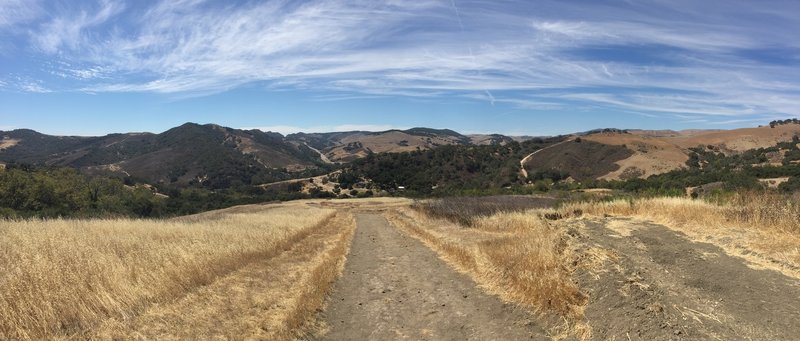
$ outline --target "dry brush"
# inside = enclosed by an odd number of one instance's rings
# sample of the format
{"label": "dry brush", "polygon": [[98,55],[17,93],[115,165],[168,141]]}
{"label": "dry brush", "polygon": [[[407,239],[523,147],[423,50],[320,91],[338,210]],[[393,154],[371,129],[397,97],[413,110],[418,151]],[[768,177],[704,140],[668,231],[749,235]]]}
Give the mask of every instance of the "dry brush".
{"label": "dry brush", "polygon": [[795,196],[766,192],[740,193],[725,201],[715,202],[685,198],[665,197],[570,203],[560,207],[559,214],[565,217],[576,216],[576,212],[596,217],[631,217],[652,221],[682,232],[695,240],[717,244],[731,254],[741,256],[762,267],[775,269],[788,275],[800,278],[800,200]]}
{"label": "dry brush", "polygon": [[[464,217],[448,217],[449,220],[432,217],[431,210],[437,209],[429,207],[427,209],[403,210],[387,213],[387,217],[398,227],[416,237],[433,249],[446,261],[458,270],[472,277],[479,285],[490,293],[498,295],[507,301],[516,303],[544,316],[554,317],[561,323],[554,323],[561,333],[567,322],[567,333],[572,333],[582,339],[591,338],[591,330],[582,320],[583,309],[588,299],[572,281],[572,270],[570,263],[572,256],[565,233],[561,228],[550,224],[542,216],[545,210],[502,211],[488,215]],[[470,221],[469,227],[452,221]]]}
{"label": "dry brush", "polygon": [[[281,254],[331,220],[335,210],[304,207],[300,205],[217,215],[214,219],[161,221],[151,220],[48,220],[0,221],[0,302],[0,339],[35,339],[85,336],[105,320],[131,320],[151,306],[172,302],[249,264]],[[327,280],[332,275],[326,272],[315,275]],[[331,256],[343,257],[340,249]]]}

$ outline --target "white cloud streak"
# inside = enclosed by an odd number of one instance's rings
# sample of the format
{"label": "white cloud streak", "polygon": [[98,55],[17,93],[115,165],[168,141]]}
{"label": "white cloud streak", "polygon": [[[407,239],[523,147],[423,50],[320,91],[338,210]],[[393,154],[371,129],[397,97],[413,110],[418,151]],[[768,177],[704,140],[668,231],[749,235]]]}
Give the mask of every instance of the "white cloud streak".
{"label": "white cloud streak", "polygon": [[12,26],[32,20],[40,14],[41,10],[38,5],[38,2],[34,0],[0,0],[0,28],[3,28]]}
{"label": "white cloud streak", "polygon": [[32,82],[26,82],[19,85],[19,89],[23,91],[23,92],[34,93],[49,93],[53,91],[51,90],[46,88],[39,84]]}
{"label": "white cloud streak", "polygon": [[47,53],[55,53],[62,49],[68,49],[73,50],[85,48],[94,43],[89,39],[91,35],[88,31],[95,27],[103,24],[114,16],[120,13],[125,8],[121,4],[107,0],[102,0],[92,12],[88,12],[83,10],[76,13],[70,13],[69,16],[57,17],[43,25],[40,30],[32,34],[32,38],[40,49]]}
{"label": "white cloud streak", "polygon": [[[374,96],[440,97],[457,96],[533,109],[565,106],[565,101],[638,112],[733,116],[761,114],[787,115],[800,113],[800,69],[796,65],[771,64],[739,56],[741,50],[779,47],[800,50],[800,42],[794,36],[800,25],[784,13],[798,8],[789,3],[771,5],[792,7],[784,11],[759,11],[769,5],[679,1],[614,8],[545,1],[537,2],[537,11],[525,11],[527,2],[498,4],[452,0],[432,1],[356,1],[334,0],[306,2],[281,1],[253,2],[241,6],[199,0],[161,1],[144,8],[104,0],[92,6],[56,12],[32,30],[33,47],[48,55],[77,62],[57,72],[77,80],[66,89],[93,92],[149,92],[206,95],[260,82],[274,89],[302,89],[331,90]],[[666,63],[574,55],[577,50],[601,46],[635,50],[651,45]],[[769,30],[745,16],[756,11],[774,22]],[[0,1],[0,8],[25,8],[22,1]],[[19,24],[2,14],[0,27]],[[704,6],[720,9],[720,15]]]}

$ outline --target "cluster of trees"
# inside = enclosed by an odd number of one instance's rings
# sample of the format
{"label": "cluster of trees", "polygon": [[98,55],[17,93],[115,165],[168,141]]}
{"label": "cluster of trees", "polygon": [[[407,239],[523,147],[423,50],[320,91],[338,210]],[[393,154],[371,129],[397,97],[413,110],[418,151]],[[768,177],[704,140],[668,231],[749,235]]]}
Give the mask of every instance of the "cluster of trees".
{"label": "cluster of trees", "polygon": [[778,120],[770,121],[769,125],[772,129],[779,125],[792,124],[800,124],[800,120],[796,118],[791,118],[793,119]]}
{"label": "cluster of trees", "polygon": [[5,170],[0,170],[0,216],[11,217],[24,217],[37,216],[48,217],[123,216],[138,216],[145,217],[156,216],[162,213],[159,208],[163,205],[163,198],[158,196],[149,188],[142,186],[127,186],[119,179],[100,177],[91,177],[81,174],[70,168],[34,168],[26,166],[8,165]]}
{"label": "cluster of trees", "polygon": [[[315,167],[299,172],[291,172],[284,168],[266,168],[260,165],[253,155],[241,155],[231,154],[237,157],[222,157],[214,158],[213,156],[222,154],[212,154],[212,156],[203,157],[203,163],[198,167],[203,178],[197,177],[188,182],[188,186],[216,190],[222,190],[233,189],[239,191],[255,185],[316,176],[328,173],[335,168],[330,165]],[[180,186],[183,185],[177,180],[182,172],[186,172],[184,166],[179,166],[169,173],[172,174],[170,183]]]}
{"label": "cluster of trees", "polygon": [[629,131],[625,129],[611,128],[603,128],[601,129],[596,129],[584,132],[586,135],[602,133],[614,133],[627,134],[630,132]]}
{"label": "cluster of trees", "polygon": [[320,197],[333,197],[330,193],[321,191],[313,192],[308,194],[291,190],[288,186],[265,189],[257,186],[244,186],[215,190],[199,187],[174,186],[162,184],[156,187],[139,183],[131,178],[123,178],[100,176],[91,176],[83,174],[72,168],[62,167],[46,167],[12,164],[8,164],[4,170],[0,168],[0,218],[5,217],[19,218],[36,217],[164,217],[190,214],[237,205]]}
{"label": "cluster of trees", "polygon": [[727,170],[723,171],[709,171],[682,169],[651,176],[645,179],[635,178],[622,181],[616,180],[609,181],[605,180],[590,181],[582,184],[583,188],[608,188],[640,193],[664,195],[684,195],[686,187],[694,187],[714,183],[721,183],[724,188],[729,190],[744,189],[756,189],[761,188],[758,178],[745,172]]}
{"label": "cluster of trees", "polygon": [[563,139],[559,137],[548,139],[534,139],[522,143],[510,142],[503,145],[473,146],[457,145],[441,146],[437,148],[402,153],[370,154],[366,158],[353,162],[349,170],[355,177],[369,179],[382,190],[393,191],[402,186],[412,194],[428,195],[440,193],[451,193],[455,191],[486,190],[524,184],[525,179],[519,178],[519,160],[529,153]]}
{"label": "cluster of trees", "polygon": [[[726,155],[713,146],[693,148],[688,161],[686,162],[687,168],[674,170],[666,173],[651,176],[646,179],[635,178],[624,181],[593,181],[584,183],[583,187],[600,187],[658,194],[671,194],[682,195],[686,187],[694,187],[714,183],[720,183],[723,189],[729,190],[750,189],[758,189],[763,187],[758,179],[789,177],[789,181],[781,184],[777,189],[787,192],[792,192],[800,190],[800,165],[791,161],[800,159],[800,150],[797,145],[800,141],[800,137],[794,136],[792,141],[780,143],[773,147],[753,149],[739,154]],[[770,155],[779,155],[784,154],[781,165],[773,165],[767,164],[771,159]]]}
{"label": "cluster of trees", "polygon": [[[98,217],[117,216],[158,217],[189,214],[236,205],[307,198],[324,198],[374,195],[373,189],[397,193],[402,186],[406,196],[444,196],[494,194],[526,194],[551,190],[601,187],[651,194],[683,195],[685,188],[717,183],[724,189],[753,189],[763,187],[758,179],[789,177],[779,188],[784,191],[800,191],[800,164],[792,161],[800,160],[800,137],[795,136],[792,140],[772,147],[756,149],[733,155],[726,155],[713,146],[693,148],[685,168],[641,179],[633,178],[621,181],[586,180],[581,183],[566,181],[571,175],[561,168],[530,170],[527,180],[519,176],[519,160],[529,153],[564,140],[560,137],[482,146],[455,145],[403,153],[370,154],[365,158],[354,162],[333,178],[322,180],[339,182],[333,193],[318,189],[304,194],[301,183],[262,187],[254,184],[283,180],[287,173],[282,170],[266,171],[244,166],[231,159],[212,160],[207,179],[187,187],[180,183],[158,183],[155,187],[144,185],[141,179],[85,175],[72,168],[64,168],[10,164],[0,172],[0,217]],[[765,164],[780,155],[784,158],[781,165]],[[187,169],[176,169],[169,176],[180,177]],[[310,177],[325,169],[308,171],[303,177]]]}
{"label": "cluster of trees", "polygon": [[800,143],[800,137],[794,135],[791,141],[783,142],[771,147],[753,149],[737,154],[726,155],[717,148],[712,146],[692,148],[686,165],[691,169],[719,170],[730,169],[737,169],[769,162],[772,156],[777,156],[782,158],[783,165],[791,165],[793,161],[800,160],[800,150],[797,145]]}

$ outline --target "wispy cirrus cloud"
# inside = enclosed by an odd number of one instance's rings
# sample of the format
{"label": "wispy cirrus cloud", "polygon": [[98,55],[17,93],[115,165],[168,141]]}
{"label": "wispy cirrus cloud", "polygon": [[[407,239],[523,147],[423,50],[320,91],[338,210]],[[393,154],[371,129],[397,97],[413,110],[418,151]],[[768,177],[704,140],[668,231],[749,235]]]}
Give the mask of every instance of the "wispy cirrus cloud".
{"label": "wispy cirrus cloud", "polygon": [[31,93],[48,93],[53,91],[49,89],[48,89],[41,85],[37,83],[33,82],[24,82],[19,85],[20,90]]}
{"label": "wispy cirrus cloud", "polygon": [[34,19],[42,13],[37,1],[33,0],[4,0],[0,2],[0,28],[8,27]]}
{"label": "wispy cirrus cloud", "polygon": [[73,51],[79,49],[84,49],[94,44],[92,29],[105,23],[114,16],[120,13],[124,9],[124,5],[110,0],[103,0],[90,8],[70,11],[45,22],[31,37],[37,47],[43,51],[50,54],[65,50]]}
{"label": "wispy cirrus cloud", "polygon": [[[0,16],[0,28],[25,26],[29,39],[17,43],[50,58],[68,61],[69,66],[56,66],[54,71],[70,81],[44,82],[43,87],[72,91],[107,92],[144,92],[206,95],[258,83],[269,89],[322,89],[366,96],[453,97],[509,104],[535,111],[570,106],[601,107],[652,114],[690,114],[711,116],[792,115],[800,112],[800,43],[795,36],[800,24],[786,13],[800,11],[800,6],[791,2],[730,3],[725,1],[671,1],[608,5],[596,3],[553,1],[491,3],[475,1],[281,1],[237,3],[194,0],[162,1],[149,4],[102,1],[85,5],[50,6],[27,18],[43,18],[30,25]],[[1,8],[28,8],[18,1],[8,1]]]}

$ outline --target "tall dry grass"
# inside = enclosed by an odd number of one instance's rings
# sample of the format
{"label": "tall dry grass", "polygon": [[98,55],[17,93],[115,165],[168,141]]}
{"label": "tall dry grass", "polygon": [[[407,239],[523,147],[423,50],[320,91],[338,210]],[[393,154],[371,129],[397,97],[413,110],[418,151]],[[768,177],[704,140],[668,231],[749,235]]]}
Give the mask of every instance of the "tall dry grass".
{"label": "tall dry grass", "polygon": [[147,340],[178,339],[187,340],[210,339],[286,340],[303,339],[309,334],[316,334],[325,328],[321,319],[316,318],[336,278],[340,275],[355,227],[353,214],[339,211],[336,216],[313,230],[311,234],[274,257],[257,260],[235,271],[172,302],[152,306],[131,320],[108,319],[89,336],[94,339],[134,339]]}
{"label": "tall dry grass", "polygon": [[572,271],[569,265],[571,257],[564,231],[551,225],[541,217],[542,211],[503,212],[488,216],[473,217],[470,228],[445,220],[427,215],[428,210],[402,210],[388,213],[387,217],[397,226],[417,237],[434,250],[446,261],[460,271],[470,276],[484,289],[501,297],[506,301],[513,302],[546,316],[562,316],[571,325],[568,331],[583,339],[591,338],[591,329],[581,321],[587,298],[572,281]]}
{"label": "tall dry grass", "polygon": [[675,197],[669,197],[634,199],[625,199],[603,202],[583,202],[566,204],[562,206],[562,211],[567,212],[581,211],[592,214],[602,214],[636,216],[643,216],[676,224],[734,225],[763,229],[770,229],[788,233],[800,234],[800,198],[767,192],[739,193],[727,201],[719,203]]}
{"label": "tall dry grass", "polygon": [[795,196],[764,192],[740,193],[722,202],[712,202],[673,197],[630,199],[601,202],[580,202],[565,204],[559,210],[565,217],[577,212],[597,216],[619,216],[634,217],[652,221],[683,232],[693,239],[716,244],[732,254],[741,256],[765,268],[772,268],[791,276],[800,277],[800,200]]}
{"label": "tall dry grass", "polygon": [[334,210],[304,207],[286,207],[247,213],[232,213],[207,221],[95,220],[50,220],[0,221],[0,339],[41,339],[80,336],[105,319],[129,319],[153,304],[167,302],[256,260],[274,256],[303,238],[335,214]]}

